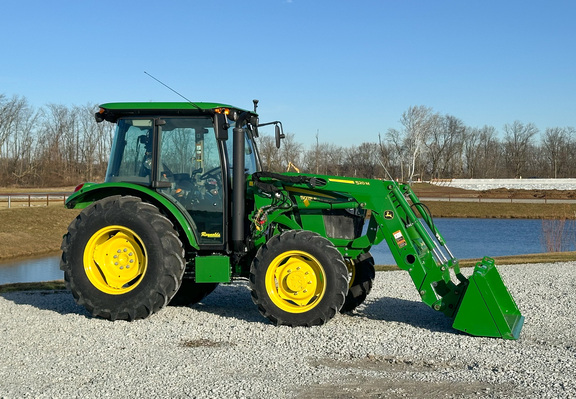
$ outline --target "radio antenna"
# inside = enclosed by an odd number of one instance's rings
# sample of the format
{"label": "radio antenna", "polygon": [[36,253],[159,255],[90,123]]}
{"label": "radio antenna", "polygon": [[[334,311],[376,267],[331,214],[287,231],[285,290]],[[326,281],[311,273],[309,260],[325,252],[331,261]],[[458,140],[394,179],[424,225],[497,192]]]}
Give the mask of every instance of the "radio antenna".
{"label": "radio antenna", "polygon": [[145,71],[144,72],[144,73],[153,79],[167,88],[176,94],[184,99],[198,110],[202,110],[199,106],[187,98],[183,95],[164,83],[152,75]]}

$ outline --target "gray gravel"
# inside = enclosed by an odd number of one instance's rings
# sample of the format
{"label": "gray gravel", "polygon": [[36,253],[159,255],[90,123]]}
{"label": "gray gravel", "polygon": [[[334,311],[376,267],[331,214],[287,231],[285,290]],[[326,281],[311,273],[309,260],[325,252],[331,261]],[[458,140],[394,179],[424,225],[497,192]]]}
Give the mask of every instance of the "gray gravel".
{"label": "gray gravel", "polygon": [[310,328],[275,327],[262,318],[251,301],[247,285],[242,282],[220,287],[203,302],[192,307],[167,308],[148,319],[135,322],[112,322],[91,318],[82,307],[77,306],[69,292],[33,292],[0,294],[0,398],[97,398],[101,397],[232,398],[341,398],[436,397],[557,398],[576,397],[576,337],[574,325],[576,318],[576,262],[550,264],[501,266],[499,270],[526,319],[519,341],[473,337],[452,330],[450,320],[421,303],[406,272],[378,272],[373,293],[354,314],[338,316],[325,326]]}

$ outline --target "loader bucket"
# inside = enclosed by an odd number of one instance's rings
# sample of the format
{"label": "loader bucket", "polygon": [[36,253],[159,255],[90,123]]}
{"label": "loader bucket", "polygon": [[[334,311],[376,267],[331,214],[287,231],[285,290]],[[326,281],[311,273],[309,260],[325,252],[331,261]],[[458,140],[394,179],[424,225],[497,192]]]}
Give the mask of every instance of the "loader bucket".
{"label": "loader bucket", "polygon": [[453,328],[463,331],[469,334],[478,336],[499,337],[506,339],[518,339],[524,320],[515,302],[505,286],[499,273],[494,264],[494,259],[486,257],[481,261],[477,263],[455,316]]}

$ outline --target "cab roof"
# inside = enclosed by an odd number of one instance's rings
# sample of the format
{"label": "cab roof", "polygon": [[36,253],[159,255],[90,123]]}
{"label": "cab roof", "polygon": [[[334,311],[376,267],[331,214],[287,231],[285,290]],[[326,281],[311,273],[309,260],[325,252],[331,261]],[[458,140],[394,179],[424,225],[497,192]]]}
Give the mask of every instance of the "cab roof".
{"label": "cab roof", "polygon": [[156,116],[160,115],[167,116],[196,116],[208,113],[213,114],[218,109],[228,109],[232,111],[247,112],[254,115],[254,112],[243,109],[226,104],[210,102],[120,102],[116,103],[109,103],[101,104],[99,114],[104,119],[111,122],[116,122],[118,118],[134,116]]}

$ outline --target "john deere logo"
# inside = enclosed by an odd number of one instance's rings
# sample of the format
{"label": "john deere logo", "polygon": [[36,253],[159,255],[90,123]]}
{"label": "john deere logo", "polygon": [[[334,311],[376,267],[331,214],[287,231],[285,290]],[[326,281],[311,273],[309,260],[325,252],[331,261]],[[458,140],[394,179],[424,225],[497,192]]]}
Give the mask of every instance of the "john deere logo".
{"label": "john deere logo", "polygon": [[387,210],[384,213],[384,218],[388,220],[389,220],[394,218],[394,214],[393,211]]}

